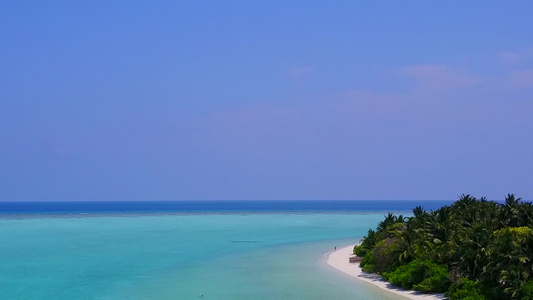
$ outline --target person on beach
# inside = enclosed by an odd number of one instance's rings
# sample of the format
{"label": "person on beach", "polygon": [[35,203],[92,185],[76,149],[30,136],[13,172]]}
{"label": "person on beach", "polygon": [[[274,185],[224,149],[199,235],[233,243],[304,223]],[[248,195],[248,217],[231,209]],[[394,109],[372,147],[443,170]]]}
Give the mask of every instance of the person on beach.
{"label": "person on beach", "polygon": [[334,251],[336,251],[336,245],[334,248]]}

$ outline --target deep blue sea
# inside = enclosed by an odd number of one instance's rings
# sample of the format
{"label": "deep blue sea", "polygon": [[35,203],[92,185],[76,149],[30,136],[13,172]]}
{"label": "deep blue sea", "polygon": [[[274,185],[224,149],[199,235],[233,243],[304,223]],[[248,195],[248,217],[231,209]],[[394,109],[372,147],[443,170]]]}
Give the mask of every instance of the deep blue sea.
{"label": "deep blue sea", "polygon": [[435,209],[452,201],[182,201],[176,202],[58,202],[0,203],[0,299],[200,299],[234,300],[255,299],[259,300],[300,299],[312,300],[335,299],[402,299],[363,282],[359,282],[331,268],[324,263],[325,255],[335,247],[355,244],[370,228],[374,228],[388,211],[409,214],[414,206],[420,205],[427,209]]}
{"label": "deep blue sea", "polygon": [[84,213],[184,213],[257,212],[350,212],[411,211],[415,207],[420,205],[427,210],[436,209],[444,205],[450,204],[454,201],[443,200],[435,201],[389,200],[372,201],[368,200],[350,201],[329,200],[319,201],[276,201],[269,201],[94,201],[72,202],[0,202],[0,214],[61,214]]}

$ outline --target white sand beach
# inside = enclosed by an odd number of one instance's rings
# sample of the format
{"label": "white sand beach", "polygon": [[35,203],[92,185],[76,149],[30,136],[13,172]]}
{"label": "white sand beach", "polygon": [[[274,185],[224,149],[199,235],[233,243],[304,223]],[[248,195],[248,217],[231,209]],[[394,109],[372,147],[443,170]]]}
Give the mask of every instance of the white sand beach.
{"label": "white sand beach", "polygon": [[357,279],[368,283],[393,293],[400,295],[409,299],[425,300],[434,299],[447,299],[441,294],[424,294],[413,291],[407,291],[394,286],[382,278],[378,275],[363,272],[359,266],[359,263],[349,263],[349,257],[353,255],[353,249],[354,245],[338,249],[330,253],[326,261],[326,263],[336,269]]}

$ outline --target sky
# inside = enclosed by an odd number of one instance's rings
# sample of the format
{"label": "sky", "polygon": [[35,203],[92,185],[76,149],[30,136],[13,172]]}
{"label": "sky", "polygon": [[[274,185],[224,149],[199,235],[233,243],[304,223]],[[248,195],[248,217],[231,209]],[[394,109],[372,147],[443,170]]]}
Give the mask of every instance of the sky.
{"label": "sky", "polygon": [[321,199],[454,200],[463,193],[502,201],[508,192],[532,201],[533,197],[533,0],[500,1],[120,1],[8,1],[0,1],[0,201],[207,200],[308,200]]}

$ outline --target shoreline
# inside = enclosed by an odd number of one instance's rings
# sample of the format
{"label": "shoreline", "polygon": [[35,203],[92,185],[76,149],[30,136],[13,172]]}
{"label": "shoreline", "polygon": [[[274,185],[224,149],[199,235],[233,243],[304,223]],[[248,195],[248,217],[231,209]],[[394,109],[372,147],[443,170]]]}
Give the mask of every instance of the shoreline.
{"label": "shoreline", "polygon": [[346,274],[356,279],[373,285],[387,291],[404,297],[409,299],[420,300],[446,299],[443,294],[425,294],[411,290],[407,290],[394,286],[389,282],[385,280],[379,275],[363,272],[358,263],[349,263],[348,258],[353,255],[353,249],[354,245],[340,248],[339,247],[336,251],[330,252],[326,260],[327,264],[341,272]]}

